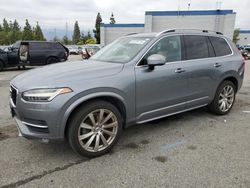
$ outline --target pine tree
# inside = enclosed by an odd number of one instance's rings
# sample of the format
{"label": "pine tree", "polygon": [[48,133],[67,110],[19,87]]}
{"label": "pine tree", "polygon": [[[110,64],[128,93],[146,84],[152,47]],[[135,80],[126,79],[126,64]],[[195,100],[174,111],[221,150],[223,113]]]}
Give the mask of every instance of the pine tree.
{"label": "pine tree", "polygon": [[110,19],[110,24],[115,24],[116,22],[112,11]]}
{"label": "pine tree", "polygon": [[237,43],[239,39],[240,29],[238,28],[234,30],[233,37],[233,42],[236,43]]}
{"label": "pine tree", "polygon": [[96,19],[95,29],[93,31],[96,39],[96,43],[99,44],[100,44],[100,28],[102,21],[102,19],[100,13],[98,12]]}
{"label": "pine tree", "polygon": [[45,40],[41,27],[40,27],[38,22],[37,21],[36,27],[35,27],[33,32],[34,38],[33,39],[38,41],[42,41]]}
{"label": "pine tree", "polygon": [[60,38],[56,36],[53,38],[54,43],[55,42],[61,42]]}
{"label": "pine tree", "polygon": [[92,38],[90,31],[88,31],[87,36],[88,38]]}
{"label": "pine tree", "polygon": [[9,24],[8,23],[6,19],[4,17],[3,22],[3,29],[5,32],[9,32],[10,30]]}
{"label": "pine tree", "polygon": [[10,42],[11,43],[15,43],[16,41],[21,39],[21,28],[18,23],[16,19],[15,19],[13,24],[9,24],[11,25],[11,30],[9,35],[10,39],[9,38]]}
{"label": "pine tree", "polygon": [[1,33],[2,37],[3,37],[1,41],[2,41],[1,43],[5,45],[9,45],[11,43],[10,41],[10,37],[11,33],[10,32],[11,30],[9,24],[5,18],[3,20],[3,29],[2,27],[3,31]]}
{"label": "pine tree", "polygon": [[72,35],[73,44],[77,44],[80,40],[80,29],[78,23],[78,21],[76,21],[74,26],[73,37]]}
{"label": "pine tree", "polygon": [[26,18],[25,28],[24,26],[23,30],[22,39],[25,40],[33,40],[33,35],[32,31],[31,26]]}

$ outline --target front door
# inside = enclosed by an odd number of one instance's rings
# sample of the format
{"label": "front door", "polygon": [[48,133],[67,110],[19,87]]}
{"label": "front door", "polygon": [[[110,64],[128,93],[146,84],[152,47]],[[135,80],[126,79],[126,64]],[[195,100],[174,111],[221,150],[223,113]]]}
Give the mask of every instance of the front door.
{"label": "front door", "polygon": [[[182,53],[181,40],[180,36],[174,35],[176,36],[171,36],[165,37],[159,40],[146,54],[135,68],[136,80],[136,105],[137,123],[142,123],[151,120],[166,116],[174,113],[182,111],[186,109],[186,100],[188,95],[187,91],[188,75],[185,69],[186,64],[182,63]],[[147,57],[153,54],[160,54],[166,57],[166,64],[161,66],[155,66],[154,70],[150,70],[147,65]]]}

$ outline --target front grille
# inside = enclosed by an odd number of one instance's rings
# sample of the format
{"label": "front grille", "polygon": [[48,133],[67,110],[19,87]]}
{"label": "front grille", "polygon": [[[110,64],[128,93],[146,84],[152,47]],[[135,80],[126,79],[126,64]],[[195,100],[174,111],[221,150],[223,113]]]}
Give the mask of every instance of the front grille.
{"label": "front grille", "polygon": [[10,96],[12,101],[14,105],[16,105],[17,91],[12,85],[10,88]]}

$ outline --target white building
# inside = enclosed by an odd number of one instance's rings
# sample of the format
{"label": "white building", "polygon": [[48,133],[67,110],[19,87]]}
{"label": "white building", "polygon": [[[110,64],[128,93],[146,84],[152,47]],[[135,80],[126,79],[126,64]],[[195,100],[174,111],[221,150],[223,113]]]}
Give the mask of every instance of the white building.
{"label": "white building", "polygon": [[240,30],[239,37],[239,41],[236,43],[239,44],[240,46],[249,45],[250,45],[250,30]]}
{"label": "white building", "polygon": [[231,10],[196,10],[192,11],[145,11],[145,24],[103,24],[101,27],[101,44],[106,45],[114,40],[119,37],[130,33],[153,32],[159,32],[163,30],[177,28],[208,30],[218,31],[231,38],[233,37],[234,28],[235,24],[236,13]]}

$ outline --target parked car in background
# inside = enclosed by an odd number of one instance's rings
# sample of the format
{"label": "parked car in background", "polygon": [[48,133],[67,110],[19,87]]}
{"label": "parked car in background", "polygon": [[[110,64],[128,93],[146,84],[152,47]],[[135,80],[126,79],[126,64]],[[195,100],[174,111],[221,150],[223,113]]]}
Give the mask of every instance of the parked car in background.
{"label": "parked car in background", "polygon": [[5,62],[9,61],[8,60],[7,52],[6,52],[2,49],[0,49],[0,70],[1,72],[4,68]]}
{"label": "parked car in background", "polygon": [[12,46],[8,48],[7,52],[7,61],[3,62],[3,68],[8,67],[17,67],[29,65],[30,66],[36,66],[49,64],[66,61],[68,57],[69,53],[69,50],[64,46],[60,43],[56,42],[36,41],[17,41],[17,42],[12,45]]}
{"label": "parked car in background", "polygon": [[101,47],[99,46],[85,46],[83,47],[82,48],[81,53],[80,53],[83,59],[88,59],[101,49]]}
{"label": "parked car in background", "polygon": [[134,124],[140,124],[175,114],[206,106],[215,114],[222,115],[229,113],[233,106],[236,94],[242,86],[245,68],[245,63],[235,45],[231,40],[219,33],[211,33],[207,31],[167,30],[159,33],[145,33],[126,36],[119,38],[99,51],[84,63],[80,62],[63,63],[26,72],[14,78],[10,83],[10,104],[12,116],[16,120],[18,129],[23,137],[40,139],[44,141],[67,139],[73,150],[82,155],[89,157],[99,156],[110,151],[121,135],[124,128]]}
{"label": "parked car in background", "polygon": [[76,46],[69,46],[68,48],[69,50],[69,54],[72,55],[78,55],[80,52],[79,48]]}

